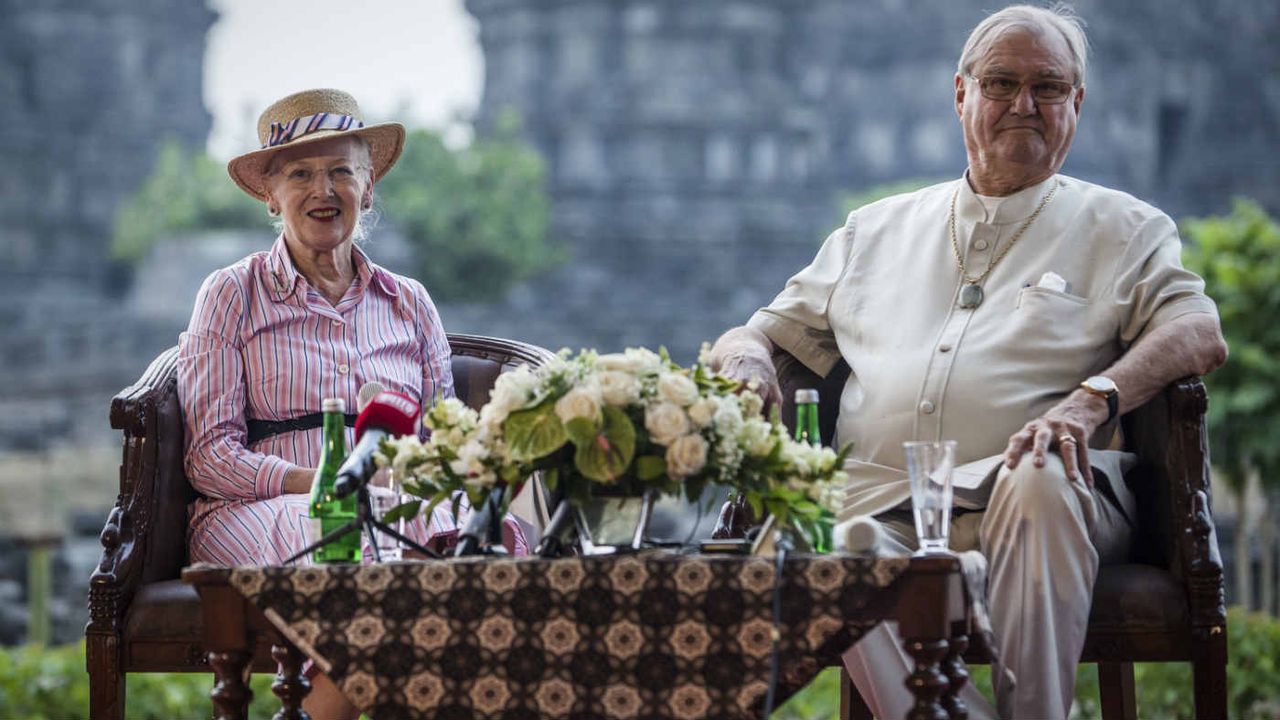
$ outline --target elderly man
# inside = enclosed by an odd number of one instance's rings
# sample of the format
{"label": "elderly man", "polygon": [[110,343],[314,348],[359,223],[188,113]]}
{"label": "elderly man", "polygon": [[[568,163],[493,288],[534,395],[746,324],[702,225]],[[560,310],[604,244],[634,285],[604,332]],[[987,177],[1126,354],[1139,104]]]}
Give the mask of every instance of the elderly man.
{"label": "elderly man", "polygon": [[[767,399],[779,399],[770,353],[779,346],[822,375],[843,357],[853,369],[841,397],[837,442],[853,444],[843,518],[869,514],[880,520],[892,549],[907,553],[916,547],[902,448],[903,440],[957,439],[956,510],[950,531],[953,550],[980,549],[990,562],[989,592],[999,651],[1015,677],[996,676],[1000,717],[1059,718],[1067,715],[1099,563],[1122,561],[1128,552],[1134,501],[1122,478],[1133,456],[1108,449],[1117,416],[1139,406],[1176,378],[1211,372],[1227,357],[1214,305],[1203,293],[1203,281],[1181,267],[1178,231],[1168,216],[1129,195],[1058,174],[1071,144],[1083,101],[1087,43],[1079,21],[1067,11],[1013,5],[990,16],[972,30],[955,75],[955,107],[963,132],[969,167],[962,178],[877,202],[854,212],[769,306],[717,340],[711,362],[738,378],[759,380]],[[903,717],[911,701],[902,683],[908,661],[889,629],[865,638],[846,658],[853,678],[879,717]],[[965,696],[976,717],[993,712],[976,692]]]}

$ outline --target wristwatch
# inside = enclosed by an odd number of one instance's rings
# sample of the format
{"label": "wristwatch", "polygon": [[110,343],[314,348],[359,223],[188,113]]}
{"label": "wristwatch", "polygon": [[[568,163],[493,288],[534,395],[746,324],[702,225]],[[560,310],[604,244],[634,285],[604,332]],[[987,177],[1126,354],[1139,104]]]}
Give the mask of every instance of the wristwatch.
{"label": "wristwatch", "polygon": [[1118,415],[1119,399],[1118,389],[1114,381],[1104,376],[1091,376],[1082,382],[1080,387],[1088,393],[1105,398],[1108,409],[1108,416],[1104,424],[1108,423]]}

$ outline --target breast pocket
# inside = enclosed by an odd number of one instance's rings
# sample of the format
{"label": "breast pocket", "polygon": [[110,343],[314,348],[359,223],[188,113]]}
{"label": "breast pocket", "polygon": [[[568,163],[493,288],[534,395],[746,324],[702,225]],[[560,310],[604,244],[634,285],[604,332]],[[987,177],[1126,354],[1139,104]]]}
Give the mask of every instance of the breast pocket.
{"label": "breast pocket", "polygon": [[1035,364],[1071,375],[1089,370],[1105,344],[1098,334],[1093,317],[1094,307],[1088,298],[1038,287],[1028,287],[1020,291],[1012,317],[1010,341],[1018,345],[1022,352],[1034,354]]}

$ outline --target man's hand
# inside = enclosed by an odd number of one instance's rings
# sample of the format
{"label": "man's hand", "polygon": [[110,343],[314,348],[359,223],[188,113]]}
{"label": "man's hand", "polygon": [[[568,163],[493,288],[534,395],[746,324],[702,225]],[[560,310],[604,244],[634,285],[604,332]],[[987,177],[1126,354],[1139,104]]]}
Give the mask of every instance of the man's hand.
{"label": "man's hand", "polygon": [[1108,412],[1105,399],[1082,390],[1077,390],[1041,416],[1029,422],[1010,438],[1005,454],[1005,464],[1011,469],[1016,467],[1028,451],[1032,454],[1032,461],[1036,467],[1044,467],[1047,452],[1056,450],[1061,456],[1069,479],[1079,472],[1088,487],[1093,485],[1092,471],[1088,461],[1088,440],[1099,426],[1106,420]]}
{"label": "man's hand", "polygon": [[764,400],[766,410],[781,403],[781,391],[771,357],[773,349],[772,343],[764,334],[753,328],[743,326],[729,331],[722,335],[711,350],[707,361],[710,368],[730,378],[741,381]]}

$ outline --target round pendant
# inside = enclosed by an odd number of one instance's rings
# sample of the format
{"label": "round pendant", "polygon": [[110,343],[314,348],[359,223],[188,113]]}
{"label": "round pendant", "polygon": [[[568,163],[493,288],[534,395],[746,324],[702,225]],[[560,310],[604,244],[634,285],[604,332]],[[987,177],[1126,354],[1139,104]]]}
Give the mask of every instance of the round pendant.
{"label": "round pendant", "polygon": [[964,309],[971,309],[975,308],[981,304],[984,298],[984,293],[981,286],[976,284],[970,283],[963,286],[960,293],[959,306]]}

